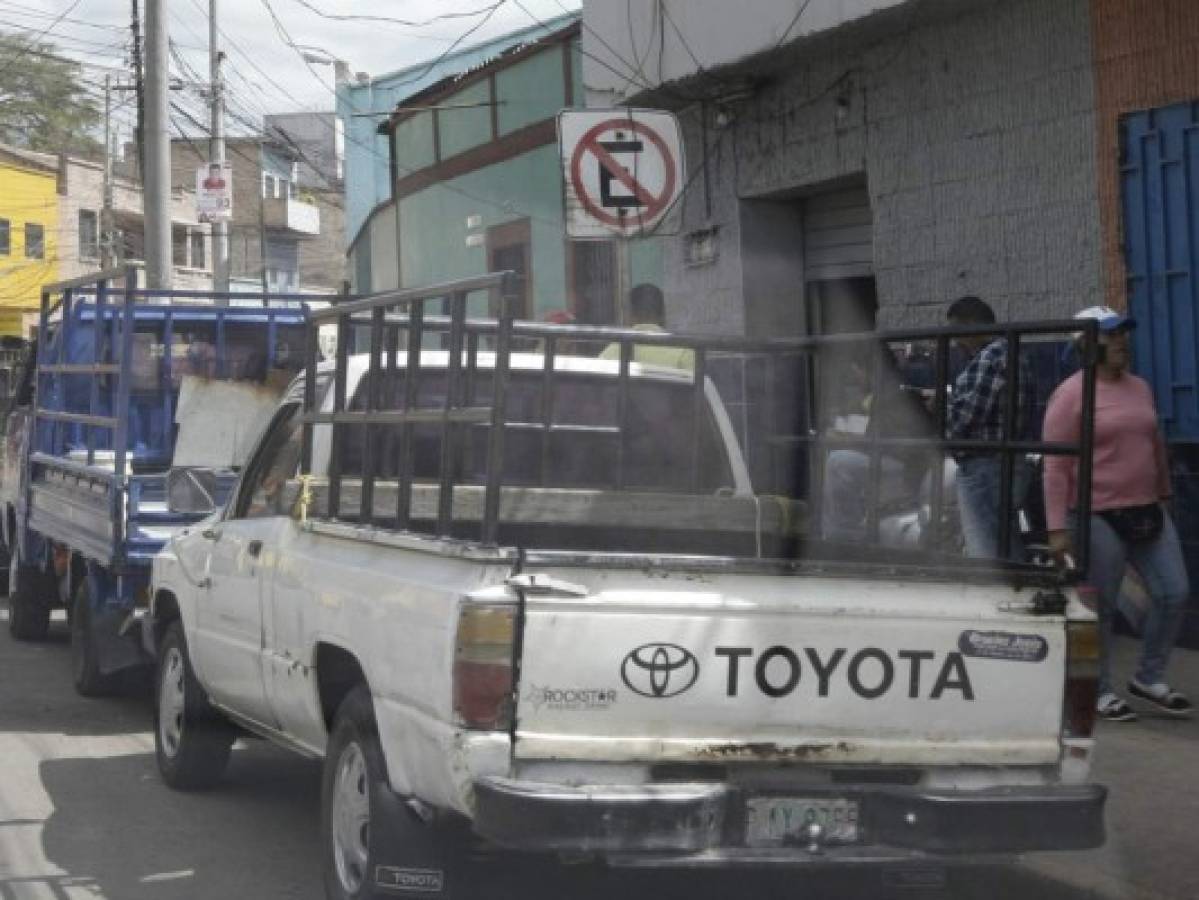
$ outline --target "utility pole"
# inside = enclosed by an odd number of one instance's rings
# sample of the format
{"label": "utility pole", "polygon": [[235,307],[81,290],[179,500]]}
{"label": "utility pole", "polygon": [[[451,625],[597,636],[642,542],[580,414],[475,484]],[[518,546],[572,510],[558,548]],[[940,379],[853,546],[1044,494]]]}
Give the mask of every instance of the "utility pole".
{"label": "utility pole", "polygon": [[[218,0],[210,0],[210,15],[209,30],[211,129],[210,152],[210,163],[224,165],[226,160],[223,87],[221,68],[223,54],[218,48]],[[212,241],[214,288],[217,293],[229,292],[230,271],[229,266],[229,237],[227,220],[219,217],[212,222]]]}
{"label": "utility pole", "polygon": [[113,209],[113,157],[111,116],[112,118],[112,76],[106,73],[104,81],[104,159],[103,182],[103,200],[100,218],[99,236],[101,260],[101,268],[106,271],[114,266],[112,215]]}
{"label": "utility pole", "polygon": [[134,144],[136,151],[136,169],[139,179],[144,171],[142,160],[145,156],[144,133],[145,122],[144,83],[141,25],[139,9],[139,0],[132,0],[132,17],[131,21],[133,82],[135,86],[137,111]]}
{"label": "utility pole", "polygon": [[165,6],[169,0],[146,0],[145,150],[144,177],[145,247],[147,286],[152,289],[170,289],[172,285],[172,233],[170,213],[171,187],[171,171],[169,125],[168,31]]}
{"label": "utility pole", "polygon": [[265,151],[264,142],[259,140],[259,171],[258,175],[259,183],[259,230],[261,273],[261,287],[264,305],[269,293],[267,235],[265,221]]}

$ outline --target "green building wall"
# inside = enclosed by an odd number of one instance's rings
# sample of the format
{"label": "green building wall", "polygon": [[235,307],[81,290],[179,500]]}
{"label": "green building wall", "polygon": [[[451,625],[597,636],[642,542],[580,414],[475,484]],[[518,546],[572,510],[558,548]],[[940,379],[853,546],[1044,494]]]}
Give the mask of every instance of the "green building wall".
{"label": "green building wall", "polygon": [[[405,196],[398,202],[398,242],[400,287],[415,287],[482,274],[488,269],[487,231],[492,227],[527,219],[530,231],[531,316],[540,321],[549,311],[569,308],[567,277],[570,245],[565,235],[559,150],[554,142]],[[394,137],[398,171],[400,178],[435,164],[434,122],[442,161],[492,142],[490,87],[484,79],[438,100],[439,113],[420,112],[398,123]],[[557,44],[495,73],[497,107],[495,113],[500,138],[555,117],[568,103],[562,48]],[[648,281],[661,285],[663,255],[660,239],[631,241],[629,255],[632,284]],[[569,48],[575,97],[582,95],[581,57],[577,40]],[[351,256],[367,270],[381,261],[361,249]]]}
{"label": "green building wall", "polygon": [[[401,258],[401,280],[403,287],[417,286],[484,273],[487,269],[486,229],[525,218],[529,218],[532,310],[535,319],[566,306],[566,255],[557,146],[548,145],[518,157],[428,188],[400,201],[399,223]],[[482,218],[479,228],[467,228],[467,220],[474,215]],[[472,247],[467,244],[468,235],[478,235],[484,244]]]}

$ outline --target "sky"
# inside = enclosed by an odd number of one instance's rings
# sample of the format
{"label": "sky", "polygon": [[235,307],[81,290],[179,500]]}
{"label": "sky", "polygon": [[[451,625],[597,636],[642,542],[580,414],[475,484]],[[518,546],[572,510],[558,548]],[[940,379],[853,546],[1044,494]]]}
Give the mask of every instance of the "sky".
{"label": "sky", "polygon": [[[230,133],[252,131],[264,113],[333,109],[333,66],[304,63],[300,47],[316,55],[345,60],[354,73],[379,74],[436,58],[456,43],[462,48],[579,8],[581,0],[218,0],[221,40],[228,55],[225,67]],[[62,53],[87,64],[88,90],[98,98],[106,71],[117,80],[128,80],[132,0],[0,0],[0,29],[56,44]],[[171,71],[183,84],[175,94],[174,131],[199,132],[191,118],[207,124],[201,83],[208,78],[208,0],[164,0],[172,45]],[[116,92],[118,130],[131,129],[133,116],[131,94]],[[411,23],[334,19],[329,16],[368,16],[401,19]],[[145,15],[145,0],[139,0],[140,14]]]}

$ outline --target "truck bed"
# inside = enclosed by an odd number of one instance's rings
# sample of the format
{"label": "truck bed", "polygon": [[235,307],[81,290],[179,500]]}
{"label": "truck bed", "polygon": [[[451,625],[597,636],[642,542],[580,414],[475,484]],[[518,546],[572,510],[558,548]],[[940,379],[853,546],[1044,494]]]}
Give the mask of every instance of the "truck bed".
{"label": "truck bed", "polygon": [[[129,475],[120,484],[112,469],[101,465],[89,465],[42,454],[34,454],[31,486],[30,526],[41,535],[79,551],[89,558],[110,567],[122,562],[147,563],[173,533],[200,517],[168,513],[165,494],[166,473],[160,470]],[[234,474],[228,473],[222,477],[221,490],[226,493],[232,488]]]}
{"label": "truck bed", "polygon": [[[528,548],[607,552],[712,553],[755,557],[778,555],[795,536],[803,511],[802,504],[783,498],[509,486],[500,490],[500,544]],[[453,536],[475,540],[482,520],[485,488],[480,485],[456,485],[453,489]],[[439,485],[425,483],[412,484],[411,531],[430,531],[437,518]],[[379,480],[374,483],[373,520],[377,524],[395,523],[399,494],[397,481]],[[339,520],[351,522],[359,521],[362,502],[362,485],[358,479],[342,479]],[[312,517],[328,517],[328,480],[311,480],[312,497],[307,514]],[[301,496],[300,482],[289,481],[283,497],[284,510],[293,510]]]}

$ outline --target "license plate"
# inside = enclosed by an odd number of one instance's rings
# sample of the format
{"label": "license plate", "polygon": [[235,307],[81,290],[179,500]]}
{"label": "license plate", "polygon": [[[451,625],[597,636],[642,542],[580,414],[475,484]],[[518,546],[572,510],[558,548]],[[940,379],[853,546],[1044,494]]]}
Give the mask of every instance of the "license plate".
{"label": "license plate", "polygon": [[859,840],[858,814],[859,810],[857,801],[839,799],[772,798],[754,798],[747,801],[746,843],[751,846],[777,846],[785,843],[807,840],[806,827],[813,822],[823,827],[822,843],[851,843]]}

